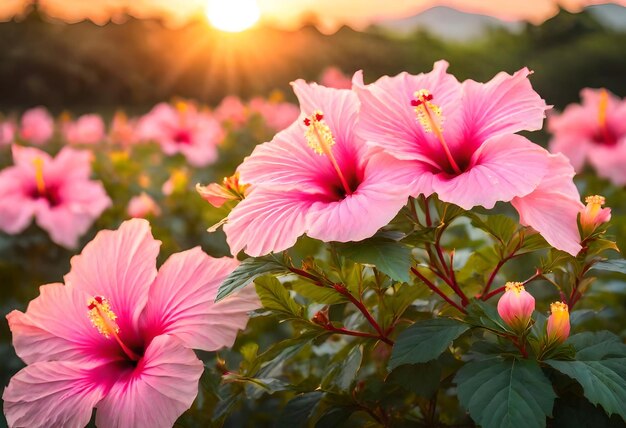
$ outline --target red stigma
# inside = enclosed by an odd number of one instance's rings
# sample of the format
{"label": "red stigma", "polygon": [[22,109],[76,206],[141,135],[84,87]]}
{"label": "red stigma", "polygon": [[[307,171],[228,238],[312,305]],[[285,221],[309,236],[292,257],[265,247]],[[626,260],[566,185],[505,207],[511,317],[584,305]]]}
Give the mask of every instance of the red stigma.
{"label": "red stigma", "polygon": [[420,106],[422,103],[422,101],[418,100],[411,100],[411,106],[416,107]]}
{"label": "red stigma", "polygon": [[323,118],[324,117],[323,114],[317,113],[316,112],[315,118],[317,121],[321,121]]}
{"label": "red stigma", "polygon": [[98,304],[102,304],[103,302],[103,298],[101,296],[98,296],[94,297],[94,299]]}
{"label": "red stigma", "polygon": [[426,101],[431,101],[433,99],[433,95],[431,94],[426,95],[424,98]]}
{"label": "red stigma", "polygon": [[92,303],[87,306],[88,308],[88,310],[92,310],[96,308],[96,305]]}
{"label": "red stigma", "polygon": [[311,122],[309,118],[305,118],[303,122],[304,122],[305,126],[308,126],[306,127],[310,126]]}

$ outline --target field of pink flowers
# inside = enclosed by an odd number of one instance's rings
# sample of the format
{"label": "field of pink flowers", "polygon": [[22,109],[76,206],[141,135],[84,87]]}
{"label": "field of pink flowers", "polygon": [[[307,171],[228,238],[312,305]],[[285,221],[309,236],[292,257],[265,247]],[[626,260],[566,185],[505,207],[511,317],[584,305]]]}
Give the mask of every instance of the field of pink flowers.
{"label": "field of pink flowers", "polygon": [[[184,98],[158,104],[141,116],[64,113],[54,118],[44,106],[1,117],[0,126],[0,305],[9,325],[0,330],[0,347],[3,412],[9,427],[83,427],[310,426],[537,427],[617,427],[626,425],[626,263],[620,251],[626,243],[626,102],[604,88],[581,88],[581,101],[556,112],[532,86],[532,71],[500,72],[487,82],[458,81],[443,60],[419,75],[404,73],[375,80],[359,71],[351,78],[335,68],[327,69],[317,83],[297,80],[291,84],[299,105],[288,103],[280,92],[246,101],[230,95],[214,108]],[[549,133],[547,148],[537,143],[540,131]]]}

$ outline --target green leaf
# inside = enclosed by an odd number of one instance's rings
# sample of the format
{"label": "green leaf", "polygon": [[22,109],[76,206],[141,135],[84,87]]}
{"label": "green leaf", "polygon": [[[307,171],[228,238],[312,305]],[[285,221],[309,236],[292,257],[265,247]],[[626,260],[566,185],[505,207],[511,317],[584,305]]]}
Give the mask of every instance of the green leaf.
{"label": "green leaf", "polygon": [[501,214],[488,216],[484,219],[474,214],[472,217],[472,224],[488,233],[494,237],[504,245],[506,245],[511,239],[515,233],[518,227],[518,223],[510,217]]}
{"label": "green leaf", "polygon": [[306,426],[308,420],[313,411],[320,401],[323,395],[322,391],[314,391],[299,395],[290,400],[287,404],[278,418],[275,427],[278,428],[296,428]]}
{"label": "green leaf", "polygon": [[410,247],[396,240],[382,234],[377,234],[371,238],[358,242],[354,242],[337,244],[336,247],[340,254],[349,259],[359,263],[374,265],[378,269],[396,281],[402,282],[406,282],[410,281],[409,270],[412,262],[411,251]]}
{"label": "green leaf", "polygon": [[259,276],[270,273],[287,273],[288,269],[282,261],[278,259],[276,255],[271,254],[267,256],[256,258],[249,258],[243,261],[224,281],[221,285],[218,291],[217,296],[215,301],[217,302],[227,297],[227,296],[249,284]]}
{"label": "green leaf", "polygon": [[598,332],[585,332],[574,335],[569,338],[566,343],[572,345],[576,351],[576,360],[585,361],[594,361],[603,359],[609,357],[626,357],[626,344],[622,343],[621,339],[616,335],[608,331],[602,331]]}
{"label": "green leaf", "polygon": [[512,332],[499,315],[496,307],[480,300],[474,300],[466,307],[468,314],[467,321],[474,325],[499,332],[506,333],[510,333]]}
{"label": "green leaf", "polygon": [[442,369],[438,361],[431,361],[426,363],[407,365],[403,365],[395,369],[390,373],[385,381],[387,383],[392,383],[401,387],[407,391],[411,392],[423,397],[428,398],[432,397],[437,391],[439,387]]}
{"label": "green leaf", "polygon": [[288,290],[274,277],[270,276],[255,279],[256,290],[263,307],[272,311],[286,315],[286,318],[303,318],[304,307],[295,302],[290,295]]}
{"label": "green leaf", "polygon": [[592,270],[598,270],[603,271],[616,272],[626,274],[626,259],[617,259],[613,260],[609,260],[597,263],[593,265]]}
{"label": "green leaf", "polygon": [[435,359],[441,355],[450,344],[454,340],[470,328],[470,326],[452,318],[435,318],[428,320],[414,323],[401,333],[398,337],[392,350],[392,354],[388,364],[388,371],[405,364],[409,364],[424,363]]}
{"label": "green leaf", "polygon": [[543,237],[538,233],[531,233],[531,229],[526,229],[522,231],[521,230],[520,235],[523,236],[523,243],[521,247],[517,252],[518,254],[522,254],[539,250],[546,249],[551,247]]}
{"label": "green leaf", "polygon": [[293,290],[297,293],[313,302],[328,305],[348,301],[345,297],[334,289],[329,287],[321,287],[310,282],[302,280],[291,283],[291,285]]}
{"label": "green leaf", "polygon": [[331,428],[342,427],[344,423],[348,420],[351,414],[355,411],[355,407],[332,407],[326,411],[318,420],[315,424],[315,428]]}
{"label": "green leaf", "polygon": [[337,389],[341,391],[347,391],[355,379],[358,371],[361,365],[363,356],[362,351],[360,346],[353,346],[344,358],[343,353],[338,354],[339,361],[328,367],[326,375],[322,381],[322,387],[325,389]]}
{"label": "green leaf", "polygon": [[626,375],[626,358],[611,358],[598,361],[562,361],[550,360],[546,361],[551,367],[577,381],[583,387],[584,395],[591,403],[602,406],[608,415],[617,414],[626,420]]}
{"label": "green leaf", "polygon": [[519,361],[515,359],[505,360],[497,358],[471,362],[460,369],[455,378],[459,400],[462,406],[468,410],[473,420],[483,428],[542,428],[546,426],[546,417],[550,416],[556,396],[550,382],[544,375],[537,362],[528,360]]}

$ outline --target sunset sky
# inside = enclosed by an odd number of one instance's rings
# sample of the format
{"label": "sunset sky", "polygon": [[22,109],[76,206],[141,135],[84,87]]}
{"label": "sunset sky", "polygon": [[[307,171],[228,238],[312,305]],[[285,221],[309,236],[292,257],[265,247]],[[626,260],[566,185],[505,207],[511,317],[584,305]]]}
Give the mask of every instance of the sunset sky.
{"label": "sunset sky", "polygon": [[[462,11],[490,15],[507,21],[525,20],[535,23],[539,23],[555,14],[559,4],[569,10],[576,11],[587,5],[607,3],[600,0],[458,0],[395,0],[391,1],[377,0],[257,0],[261,11],[262,19],[284,28],[293,28],[299,25],[303,17],[317,15],[323,30],[332,31],[344,23],[357,28],[362,28],[373,22],[391,18],[398,18],[411,16],[431,7],[441,5],[453,7]],[[99,23],[105,23],[118,11],[124,9],[129,13],[139,18],[144,17],[165,16],[174,25],[186,21],[190,16],[202,14],[209,0],[43,0],[39,1],[49,15],[69,21],[77,21],[87,18]],[[0,5],[0,18],[7,19],[21,11],[29,0],[1,0]],[[626,0],[620,0],[613,3],[626,5]]]}

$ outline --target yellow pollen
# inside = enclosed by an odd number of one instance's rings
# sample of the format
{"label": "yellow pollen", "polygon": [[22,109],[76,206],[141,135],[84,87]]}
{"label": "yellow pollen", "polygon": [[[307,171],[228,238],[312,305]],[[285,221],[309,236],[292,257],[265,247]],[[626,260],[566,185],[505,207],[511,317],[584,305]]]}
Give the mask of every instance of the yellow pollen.
{"label": "yellow pollen", "polygon": [[420,89],[414,93],[415,99],[418,105],[414,106],[418,120],[426,132],[436,133],[437,134],[443,132],[443,123],[444,119],[441,108],[437,105],[431,102],[432,97],[429,91],[425,89]]}
{"label": "yellow pollen", "polygon": [[308,144],[317,154],[322,155],[331,153],[331,149],[335,144],[335,140],[329,127],[323,120],[323,113],[320,111],[316,111],[305,120],[305,124],[308,123],[305,135]]}
{"label": "yellow pollen", "polygon": [[600,96],[598,110],[598,121],[601,127],[604,127],[606,123],[606,113],[608,105],[609,99],[609,95],[607,89],[600,89]]}
{"label": "yellow pollen", "polygon": [[120,329],[116,322],[117,316],[111,308],[109,302],[105,298],[98,296],[91,298],[88,302],[88,316],[93,326],[103,335],[108,339],[112,335],[116,336]]}
{"label": "yellow pollen", "polygon": [[339,166],[332,152],[332,148],[335,144],[335,142],[331,129],[323,120],[324,116],[323,112],[317,110],[303,120],[306,127],[305,137],[309,146],[318,154],[327,156],[336,172],[341,182],[345,195],[351,195],[352,191]]}
{"label": "yellow pollen", "polygon": [[40,157],[33,158],[33,164],[35,168],[35,179],[38,192],[42,195],[45,193],[46,188],[43,173],[44,160]]}
{"label": "yellow pollen", "polygon": [[593,195],[585,198],[585,202],[588,204],[593,205],[597,205],[601,206],[605,204],[605,199],[603,196],[597,195]]}
{"label": "yellow pollen", "polygon": [[550,309],[552,314],[559,313],[568,313],[568,305],[562,302],[555,302],[550,305]]}
{"label": "yellow pollen", "polygon": [[513,291],[519,294],[523,291],[525,291],[525,289],[522,282],[507,282],[505,285],[505,290],[506,292]]}

